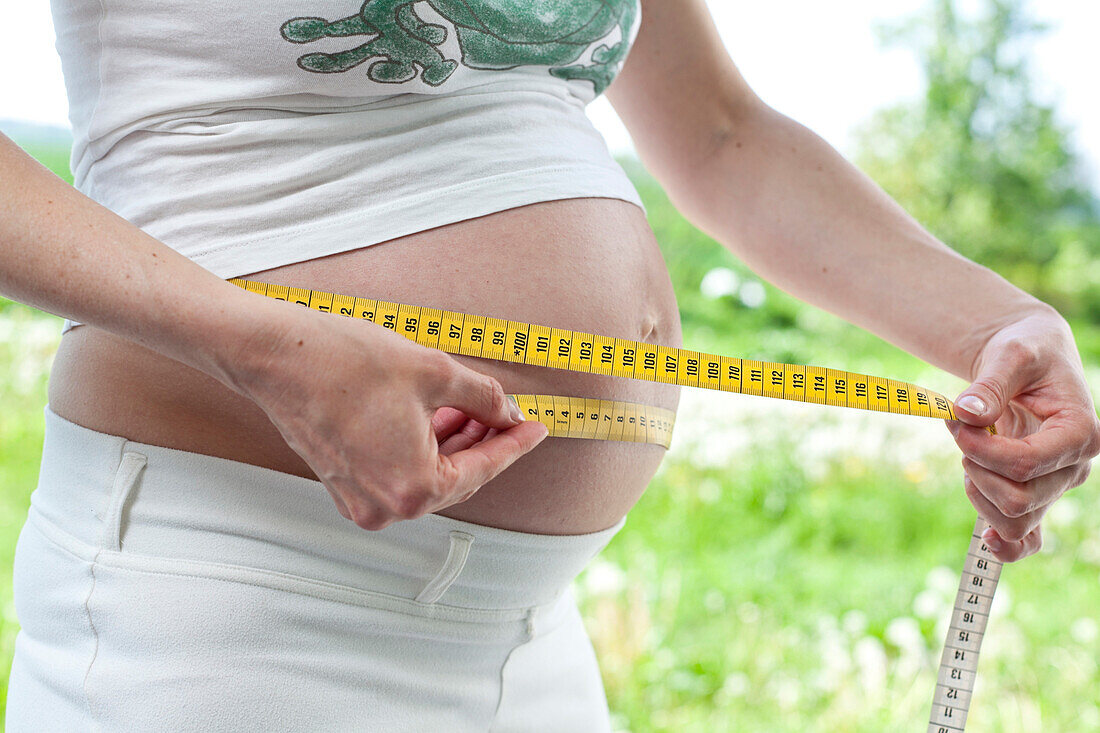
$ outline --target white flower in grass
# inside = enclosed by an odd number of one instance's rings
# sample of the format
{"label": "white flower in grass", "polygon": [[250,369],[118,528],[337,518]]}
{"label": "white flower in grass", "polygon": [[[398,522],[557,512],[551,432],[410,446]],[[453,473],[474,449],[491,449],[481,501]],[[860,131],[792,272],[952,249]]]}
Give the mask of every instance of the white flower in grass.
{"label": "white flower in grass", "polygon": [[1005,615],[1009,614],[1012,608],[1012,597],[1010,589],[1006,584],[999,584],[996,590],[991,606],[990,614],[994,616],[1003,614]]}
{"label": "white flower in grass", "polygon": [[630,725],[628,717],[625,714],[612,711],[610,716],[613,733],[631,733]]}
{"label": "white flower in grass", "polygon": [[789,675],[781,674],[773,679],[772,686],[773,694],[780,707],[789,709],[795,707],[798,703],[801,697],[801,689],[797,679]]}
{"label": "white flower in grass", "polygon": [[885,688],[887,668],[887,657],[882,644],[876,637],[866,636],[856,642],[853,652],[853,657],[857,667],[860,685],[867,694],[878,694]]}
{"label": "white flower in grass", "polygon": [[862,610],[856,609],[852,609],[845,613],[842,620],[842,626],[845,632],[853,638],[861,636],[866,630],[868,623],[867,615]]}
{"label": "white flower in grass", "polygon": [[713,504],[719,501],[722,495],[722,487],[720,482],[712,478],[707,478],[700,481],[697,492],[700,501],[706,504]]}
{"label": "white flower in grass", "polygon": [[727,676],[724,681],[722,686],[716,694],[716,698],[721,702],[727,702],[731,700],[743,697],[749,691],[750,681],[747,675],[741,672],[736,672]]}
{"label": "white flower in grass", "polygon": [[887,625],[884,635],[886,640],[904,651],[913,652],[921,652],[924,647],[924,641],[918,621],[913,617],[903,616],[894,619]]}
{"label": "white flower in grass", "polygon": [[739,289],[739,296],[743,305],[749,308],[758,308],[765,304],[766,296],[766,292],[764,287],[760,282],[754,281],[750,281],[743,284]]}
{"label": "white flower in grass", "polygon": [[941,594],[949,596],[953,598],[958,587],[959,583],[959,575],[954,569],[943,566],[938,566],[929,571],[926,577],[926,587]]}
{"label": "white flower in grass", "polygon": [[1070,632],[1075,641],[1081,644],[1090,644],[1096,640],[1098,636],[1098,627],[1097,623],[1094,619],[1087,617],[1081,617],[1074,621],[1070,627]]}
{"label": "white flower in grass", "polygon": [[663,671],[670,670],[676,666],[677,662],[676,654],[670,649],[666,647],[661,647],[653,654],[654,663],[657,668]]}
{"label": "white flower in grass", "polygon": [[1082,561],[1090,564],[1100,566],[1100,538],[1087,538],[1079,545],[1077,553],[1078,558]]}
{"label": "white flower in grass", "polygon": [[844,678],[852,669],[853,663],[847,640],[837,633],[823,638],[819,643],[819,652],[823,667],[818,677],[818,685],[821,689],[830,691],[837,689]]}
{"label": "white flower in grass", "polygon": [[899,648],[900,652],[896,668],[897,674],[904,678],[909,678],[921,668],[926,652],[925,643],[918,621],[914,618],[905,616],[893,619],[887,626],[884,634],[887,641]]}
{"label": "white flower in grass", "polygon": [[732,295],[738,291],[740,280],[736,273],[729,268],[719,267],[710,270],[704,276],[700,285],[701,294],[705,297],[711,299]]}
{"label": "white flower in grass", "polygon": [[946,606],[947,605],[941,594],[931,590],[922,590],[914,599],[913,606],[913,611],[916,616],[923,619],[931,619],[938,618],[941,613],[945,612]]}
{"label": "white flower in grass", "polygon": [[749,624],[757,622],[760,618],[760,610],[758,606],[752,602],[746,601],[741,604],[738,608],[738,615],[743,623]]}
{"label": "white flower in grass", "polygon": [[596,559],[587,568],[584,575],[583,586],[586,593],[592,596],[607,596],[619,594],[626,587],[626,576],[622,569],[613,563],[602,559]]}
{"label": "white flower in grass", "polygon": [[1071,525],[1077,520],[1081,513],[1079,501],[1075,498],[1071,496],[1063,496],[1051,506],[1044,518],[1044,522],[1048,525],[1053,526],[1063,527]]}

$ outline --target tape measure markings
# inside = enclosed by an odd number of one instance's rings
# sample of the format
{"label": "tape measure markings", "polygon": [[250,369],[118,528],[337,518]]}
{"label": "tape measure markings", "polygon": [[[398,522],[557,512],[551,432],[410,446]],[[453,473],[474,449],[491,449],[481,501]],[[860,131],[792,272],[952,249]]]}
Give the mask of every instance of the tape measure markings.
{"label": "tape measure markings", "polygon": [[472,314],[235,279],[234,284],[267,297],[299,303],[310,308],[375,322],[420,344],[449,353],[552,368],[811,403],[944,419],[956,419],[950,401],[939,393],[904,382],[828,368],[743,359]]}
{"label": "tape measure markings", "polygon": [[[228,281],[251,292],[327,312],[372,321],[423,345],[450,353],[553,368],[819,404],[956,420],[950,402],[941,394],[908,383],[834,369],[742,359],[490,317],[235,279]],[[956,733],[964,730],[975,681],[980,649],[1003,564],[994,557],[980,535],[989,526],[979,516],[967,552],[943,650],[928,728],[928,733]],[[551,435],[668,444],[676,414],[653,406],[609,400],[551,395],[509,395],[526,414],[546,424]]]}
{"label": "tape measure markings", "polygon": [[552,436],[648,443],[669,447],[675,419],[674,411],[654,406],[622,401],[555,395],[514,394],[509,396],[519,407],[527,419],[541,421],[547,426]]}
{"label": "tape measure markings", "polygon": [[985,634],[993,599],[1003,564],[993,556],[980,534],[989,526],[980,516],[975,525],[956,596],[941,658],[927,733],[956,733],[964,730],[975,683],[981,644]]}

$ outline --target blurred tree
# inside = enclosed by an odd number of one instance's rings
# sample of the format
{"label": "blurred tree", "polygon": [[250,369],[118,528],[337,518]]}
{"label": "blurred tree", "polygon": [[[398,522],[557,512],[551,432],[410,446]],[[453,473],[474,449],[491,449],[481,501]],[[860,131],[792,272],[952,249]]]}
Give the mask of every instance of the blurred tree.
{"label": "blurred tree", "polygon": [[857,132],[855,161],[931,231],[961,253],[988,266],[1070,316],[1085,316],[1100,321],[1100,205],[1088,186],[1066,127],[1057,120],[1054,108],[1037,98],[1029,67],[1029,41],[1046,27],[1028,18],[1022,0],[980,0],[977,14],[960,13],[957,0],[934,0],[923,12],[899,24],[881,29],[883,42],[908,46],[916,52],[928,84],[922,98],[879,111]]}

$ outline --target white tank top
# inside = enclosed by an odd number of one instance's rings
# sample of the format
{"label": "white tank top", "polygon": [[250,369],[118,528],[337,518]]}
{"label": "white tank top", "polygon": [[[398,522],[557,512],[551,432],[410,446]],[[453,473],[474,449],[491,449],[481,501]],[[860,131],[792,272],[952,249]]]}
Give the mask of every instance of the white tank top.
{"label": "white tank top", "polygon": [[638,0],[275,0],[262,2],[110,0],[52,0],[57,42],[67,85],[74,138],[71,163],[77,189],[223,278],[357,248],[418,231],[537,201],[589,196],[620,198],[642,206],[637,193],[582,110],[619,71],[641,22]]}

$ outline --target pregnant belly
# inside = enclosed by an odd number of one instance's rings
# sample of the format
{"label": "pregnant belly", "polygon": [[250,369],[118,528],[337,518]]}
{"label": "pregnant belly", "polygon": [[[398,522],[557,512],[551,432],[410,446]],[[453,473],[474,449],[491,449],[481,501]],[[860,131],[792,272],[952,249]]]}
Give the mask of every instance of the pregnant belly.
{"label": "pregnant belly", "polygon": [[[255,280],[462,311],[675,346],[680,346],[680,323],[671,284],[653,235],[638,207],[616,199],[588,198],[537,203],[430,230],[365,248],[242,276]],[[49,397],[52,410],[75,423],[134,440],[227,458],[315,479],[258,407],[202,373],[97,329],[82,326],[66,334],[54,363]],[[466,501],[439,513],[462,520],[524,532],[572,534],[596,531],[616,523],[637,500],[659,464],[665,449],[651,445],[550,437]],[[545,393],[619,399],[676,409],[678,387],[457,356],[468,367],[496,377],[510,393]]]}

